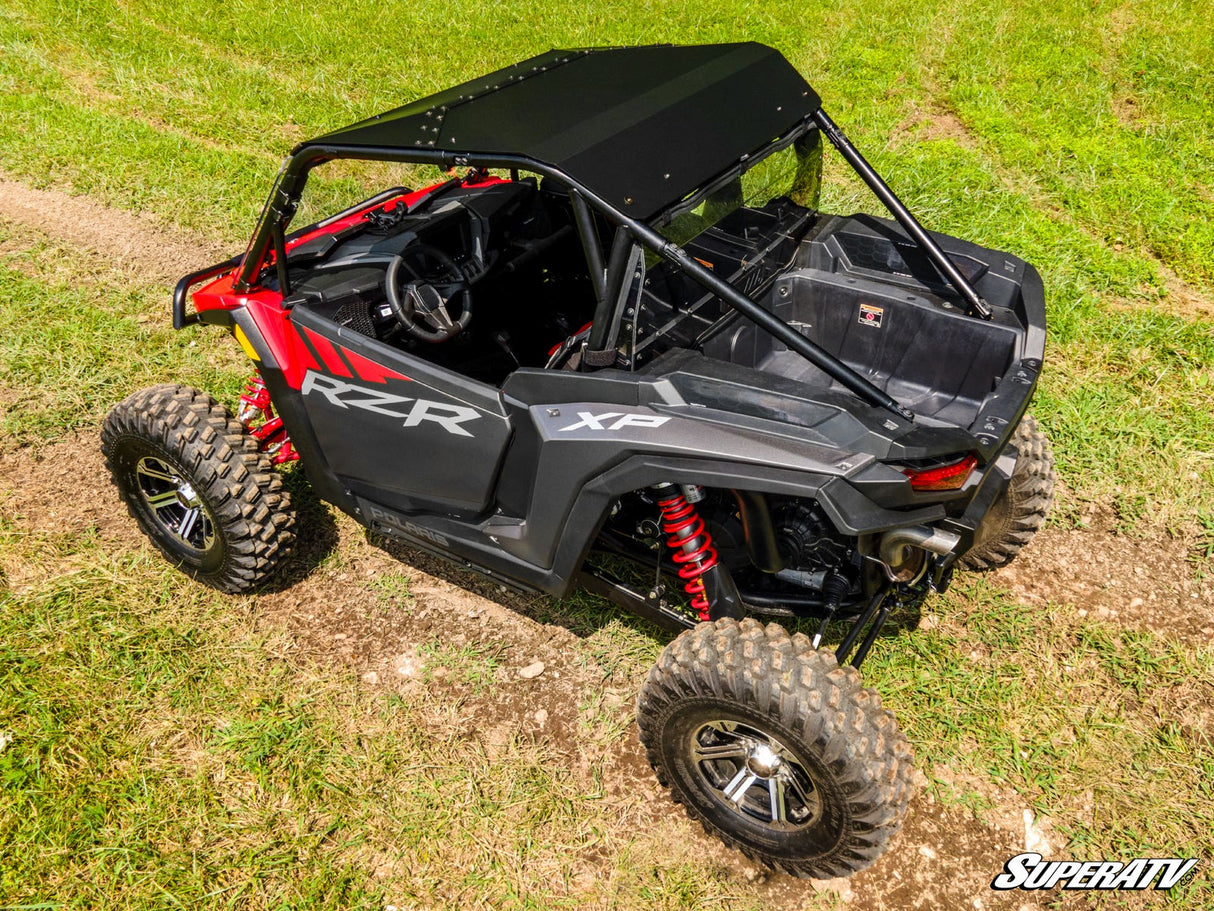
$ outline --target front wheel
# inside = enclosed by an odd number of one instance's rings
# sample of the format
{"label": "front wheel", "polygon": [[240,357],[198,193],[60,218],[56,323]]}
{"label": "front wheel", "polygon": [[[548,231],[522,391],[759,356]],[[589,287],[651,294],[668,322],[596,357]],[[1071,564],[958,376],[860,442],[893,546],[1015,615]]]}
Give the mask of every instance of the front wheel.
{"label": "front wheel", "polygon": [[814,649],[805,635],[790,636],[774,622],[765,627],[754,620],[723,619],[685,632],[666,648],[641,691],[638,703],[639,735],[659,779],[707,831],[753,859],[796,876],[829,879],[867,868],[882,854],[900,826],[911,794],[912,763],[909,745],[874,691],[862,687],[856,669],[837,666],[833,653]]}
{"label": "front wheel", "polygon": [[236,419],[210,396],[185,386],[163,385],[135,392],[108,413],[102,428],[102,450],[113,478],[130,511],[155,545],[178,567],[196,579],[227,593],[241,593],[263,581],[274,571],[293,540],[293,513],[281,480],[268,458]]}

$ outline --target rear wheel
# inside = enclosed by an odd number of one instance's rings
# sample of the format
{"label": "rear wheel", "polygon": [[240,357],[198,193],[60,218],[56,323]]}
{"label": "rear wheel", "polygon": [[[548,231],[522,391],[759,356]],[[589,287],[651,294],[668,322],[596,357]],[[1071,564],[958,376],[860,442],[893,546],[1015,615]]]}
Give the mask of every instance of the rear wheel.
{"label": "rear wheel", "polygon": [[875,862],[899,828],[911,793],[912,766],[909,745],[875,692],[861,686],[858,671],[837,666],[833,653],[813,649],[805,635],[789,636],[779,625],[728,619],[702,624],[678,637],[663,653],[643,688],[638,703],[639,735],[659,779],[707,831],[752,858],[799,877],[828,878],[853,873]]}
{"label": "rear wheel", "polygon": [[238,421],[210,396],[185,386],[163,385],[136,392],[111,410],[102,427],[102,449],[114,480],[129,509],[147,535],[170,560],[189,575],[226,593],[240,593],[267,579],[288,551],[293,538],[293,514],[280,477],[268,458]]}
{"label": "rear wheel", "polygon": [[1038,427],[1033,417],[1025,414],[1009,443],[1017,449],[1018,459],[1013,474],[1006,488],[993,503],[978,529],[974,545],[958,562],[962,569],[978,571],[994,570],[1010,563],[1044,524],[1053,502],[1056,474],[1052,450],[1047,437]]}

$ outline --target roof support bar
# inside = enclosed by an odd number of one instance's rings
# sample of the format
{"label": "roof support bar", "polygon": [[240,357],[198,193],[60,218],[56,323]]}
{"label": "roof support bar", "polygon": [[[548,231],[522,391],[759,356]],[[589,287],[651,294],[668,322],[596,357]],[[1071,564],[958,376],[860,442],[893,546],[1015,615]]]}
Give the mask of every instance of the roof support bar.
{"label": "roof support bar", "polygon": [[591,351],[599,351],[615,347],[615,339],[618,320],[615,311],[623,299],[624,290],[622,286],[632,250],[635,246],[632,235],[627,226],[617,226],[607,266],[605,295],[595,311],[594,320],[586,347]]}
{"label": "roof support bar", "polygon": [[968,314],[987,320],[992,318],[992,310],[960,272],[955,265],[856,148],[852,144],[824,110],[820,107],[812,117],[839,152],[903,227],[927,254],[933,263],[965,300]]}
{"label": "roof support bar", "polygon": [[571,187],[570,192],[575,224],[584,249],[591,280],[598,306],[602,307],[606,298],[606,279],[601,247],[591,211],[582,195],[578,190]]}

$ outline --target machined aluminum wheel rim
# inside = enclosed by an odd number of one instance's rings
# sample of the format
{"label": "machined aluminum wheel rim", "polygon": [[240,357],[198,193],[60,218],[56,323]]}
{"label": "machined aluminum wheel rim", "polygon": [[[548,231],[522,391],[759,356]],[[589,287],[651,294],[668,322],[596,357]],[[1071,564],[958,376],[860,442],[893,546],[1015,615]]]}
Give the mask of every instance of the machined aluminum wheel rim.
{"label": "machined aluminum wheel rim", "polygon": [[201,553],[210,549],[215,542],[214,523],[204,504],[190,483],[179,475],[169,463],[157,457],[145,456],[139,460],[135,472],[140,493],[150,512],[166,534],[188,548]]}
{"label": "machined aluminum wheel rim", "polygon": [[725,805],[749,820],[782,832],[801,829],[815,823],[821,815],[821,801],[810,776],[801,761],[777,739],[752,726],[728,720],[716,720],[701,725],[691,734],[689,747],[694,769]]}

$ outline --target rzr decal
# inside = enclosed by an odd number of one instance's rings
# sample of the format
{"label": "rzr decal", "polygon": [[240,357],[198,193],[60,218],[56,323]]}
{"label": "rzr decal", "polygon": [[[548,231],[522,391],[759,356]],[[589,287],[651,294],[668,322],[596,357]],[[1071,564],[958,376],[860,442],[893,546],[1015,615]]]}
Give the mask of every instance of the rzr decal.
{"label": "rzr decal", "polygon": [[[416,427],[423,422],[434,422],[451,434],[468,437],[474,435],[460,425],[479,418],[480,414],[473,408],[402,396],[381,390],[353,384],[309,370],[300,389],[303,395],[317,393],[335,406],[343,408],[351,407],[391,417],[404,418],[403,427]],[[414,404],[401,408],[407,403]]]}
{"label": "rzr decal", "polygon": [[638,414],[616,413],[611,412],[600,414],[585,412],[578,412],[579,421],[565,427],[559,428],[558,432],[566,432],[582,429],[603,431],[604,430],[613,431],[628,427],[645,428],[656,428],[669,421],[670,417]]}

